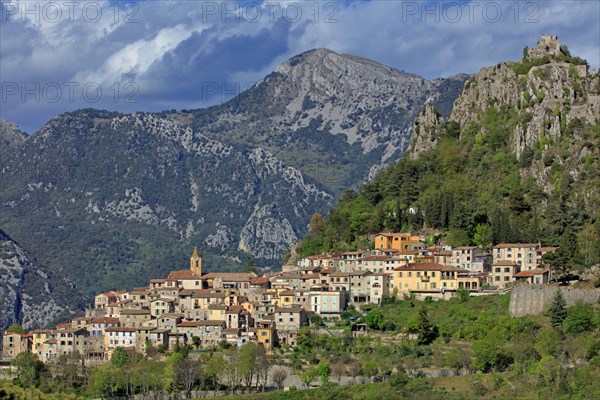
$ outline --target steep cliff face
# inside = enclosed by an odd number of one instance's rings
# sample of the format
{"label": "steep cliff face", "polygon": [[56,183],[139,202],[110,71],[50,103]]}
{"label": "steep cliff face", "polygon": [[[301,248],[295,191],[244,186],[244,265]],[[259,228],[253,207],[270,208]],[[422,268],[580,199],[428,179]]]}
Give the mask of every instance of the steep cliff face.
{"label": "steep cliff face", "polygon": [[[4,232],[0,229],[0,275],[2,279],[0,285],[0,331],[4,331],[7,327],[16,322],[28,329],[46,326],[51,323],[69,317],[82,310],[86,303],[82,295],[71,281],[58,278],[45,272],[31,262],[27,253]],[[63,296],[68,293],[68,297]]]}
{"label": "steep cliff face", "polygon": [[[458,124],[462,141],[468,141],[472,136],[476,144],[494,143],[506,143],[511,151],[520,161],[520,175],[530,176],[550,194],[557,188],[558,175],[566,171],[581,189],[572,192],[582,194],[586,192],[586,203],[598,195],[598,189],[591,187],[581,177],[589,177],[597,164],[596,143],[600,121],[600,76],[597,70],[590,71],[583,60],[571,56],[566,48],[560,45],[556,37],[545,36],[535,48],[527,51],[528,57],[518,62],[506,62],[482,69],[465,83],[464,90],[456,100],[448,121]],[[430,110],[426,109],[417,120],[410,155],[415,158],[436,144],[435,133],[444,122],[435,118]],[[489,121],[497,118],[501,121],[493,125]]]}
{"label": "steep cliff face", "polygon": [[595,72],[590,73],[585,65],[577,65],[556,60],[543,65],[533,66],[525,73],[519,74],[514,70],[519,68],[519,64],[511,63],[503,63],[493,67],[483,69],[468,81],[462,94],[456,100],[450,119],[465,126],[472,122],[477,123],[482,111],[491,106],[498,107],[506,105],[514,109],[520,119],[511,132],[509,143],[519,157],[524,149],[531,146],[544,137],[557,140],[561,138],[569,124],[576,119],[592,125],[600,123],[600,76]]}
{"label": "steep cliff face", "polygon": [[414,159],[424,152],[434,149],[438,143],[438,135],[443,124],[443,119],[432,104],[428,103],[416,119],[414,123],[413,134],[411,139],[409,153],[410,157]]}

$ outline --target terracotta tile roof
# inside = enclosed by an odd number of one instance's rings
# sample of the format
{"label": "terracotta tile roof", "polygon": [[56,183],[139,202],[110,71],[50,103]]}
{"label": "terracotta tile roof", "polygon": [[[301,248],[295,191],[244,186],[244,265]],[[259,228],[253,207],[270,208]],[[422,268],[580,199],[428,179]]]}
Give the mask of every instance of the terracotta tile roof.
{"label": "terracotta tile roof", "polygon": [[237,333],[235,334],[239,333],[239,329],[237,328],[227,328],[223,330],[223,332],[228,333]]}
{"label": "terracotta tile roof", "polygon": [[335,272],[336,270],[336,268],[334,267],[330,267],[325,269],[324,269],[320,271],[321,276],[322,275],[325,274],[329,274]]}
{"label": "terracotta tile roof", "polygon": [[541,269],[533,269],[535,270],[522,271],[514,275],[514,276],[518,278],[525,277],[532,277],[536,275],[541,275],[549,272],[549,270]]}
{"label": "terracotta tile roof", "polygon": [[257,277],[259,278],[254,278],[250,280],[250,283],[253,285],[259,285],[268,283],[268,278],[266,277]]}
{"label": "terracotta tile roof", "polygon": [[460,246],[458,247],[452,249],[454,250],[473,250],[478,248],[478,246]]}
{"label": "terracotta tile roof", "polygon": [[196,274],[190,270],[189,269],[187,270],[183,270],[171,271],[168,276],[167,280],[185,280],[200,279],[205,277]]}
{"label": "terracotta tile roof", "polygon": [[224,326],[226,325],[225,321],[215,320],[205,320],[203,321],[198,321],[200,326]]}
{"label": "terracotta tile roof", "polygon": [[201,324],[200,323],[199,321],[184,321],[176,325],[178,327],[197,327]]}
{"label": "terracotta tile roof", "polygon": [[280,296],[294,296],[295,292],[292,290],[284,290],[280,292]]}

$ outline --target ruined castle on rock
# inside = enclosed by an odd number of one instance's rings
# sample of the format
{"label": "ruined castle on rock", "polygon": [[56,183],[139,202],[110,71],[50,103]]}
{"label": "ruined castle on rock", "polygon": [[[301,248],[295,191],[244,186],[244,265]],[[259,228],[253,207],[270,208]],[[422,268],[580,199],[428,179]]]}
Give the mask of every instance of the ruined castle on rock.
{"label": "ruined castle on rock", "polygon": [[546,56],[557,56],[561,54],[560,43],[557,36],[553,35],[542,35],[542,36],[536,47],[527,50],[527,56],[529,59],[538,58],[542,58]]}

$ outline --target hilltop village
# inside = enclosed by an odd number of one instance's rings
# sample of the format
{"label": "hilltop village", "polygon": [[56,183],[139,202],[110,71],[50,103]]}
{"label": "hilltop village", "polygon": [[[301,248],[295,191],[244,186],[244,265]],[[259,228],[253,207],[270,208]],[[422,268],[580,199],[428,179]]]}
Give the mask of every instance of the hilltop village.
{"label": "hilltop village", "polygon": [[151,347],[165,352],[185,344],[211,349],[223,341],[239,346],[249,341],[257,341],[269,355],[276,345],[295,346],[300,327],[309,325],[313,314],[325,318],[339,318],[349,305],[380,304],[385,297],[403,298],[410,295],[446,299],[463,289],[474,294],[495,293],[508,289],[515,281],[542,285],[550,280],[550,270],[541,268],[542,255],[557,249],[532,243],[500,244],[493,247],[491,254],[479,247],[427,246],[421,237],[405,233],[381,233],[375,236],[373,249],[311,256],[300,260],[297,264],[284,266],[280,272],[258,276],[254,273],[203,272],[202,260],[196,247],[191,255],[189,269],[173,271],[164,279],[151,279],[148,286],[127,291],[113,291],[95,295],[94,307],[85,311],[86,315],[58,325],[55,329],[37,329],[25,334],[5,332],[3,336],[3,358],[13,359],[20,353],[29,351],[37,355],[42,362],[50,362],[62,355],[78,352],[86,362],[101,363],[110,359],[113,351],[119,347],[130,351],[145,352]]}

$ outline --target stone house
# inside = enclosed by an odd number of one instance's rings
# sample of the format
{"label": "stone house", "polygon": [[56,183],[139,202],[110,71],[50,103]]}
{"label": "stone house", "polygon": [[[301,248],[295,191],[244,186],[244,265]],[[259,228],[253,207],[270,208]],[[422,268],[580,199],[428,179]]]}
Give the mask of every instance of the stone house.
{"label": "stone house", "polygon": [[307,311],[300,307],[284,307],[275,309],[275,315],[274,315],[277,334],[280,343],[284,343],[293,346],[297,345],[297,336],[301,327],[308,325],[308,317],[306,312]]}
{"label": "stone house", "polygon": [[118,327],[114,327],[106,328],[105,333],[105,337],[104,344],[106,349],[113,349],[117,347],[136,347],[137,343],[137,329],[132,327],[127,327],[122,326]]}
{"label": "stone house", "polygon": [[514,279],[514,276],[521,271],[521,266],[515,262],[511,260],[504,260],[496,262],[492,265],[492,270],[489,277],[490,281],[488,282],[493,286],[500,288],[505,288],[511,285]]}
{"label": "stone house", "polygon": [[123,326],[134,328],[140,327],[147,324],[152,318],[150,310],[146,309],[123,309],[119,317],[120,325]]}
{"label": "stone house", "polygon": [[13,332],[5,332],[2,338],[2,355],[4,358],[13,359],[17,357],[20,353],[30,351],[32,347],[33,340],[31,335],[15,333]]}

